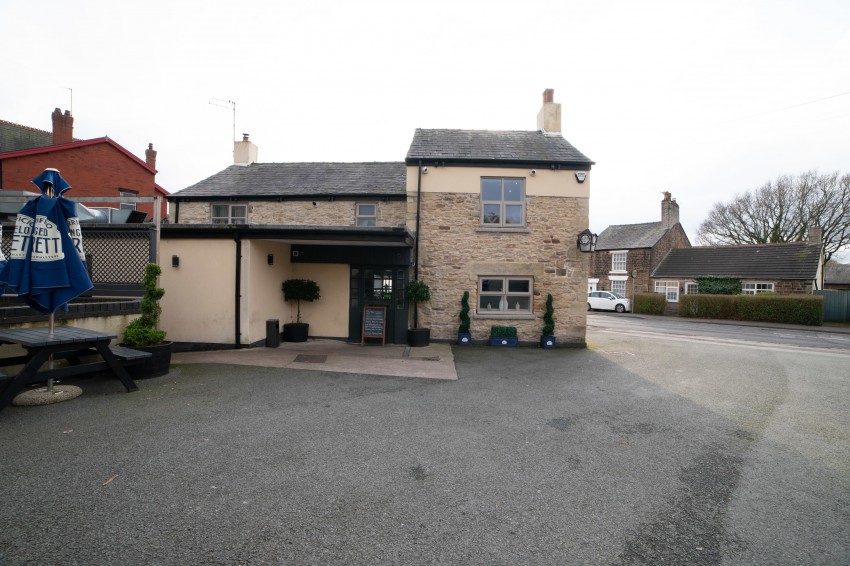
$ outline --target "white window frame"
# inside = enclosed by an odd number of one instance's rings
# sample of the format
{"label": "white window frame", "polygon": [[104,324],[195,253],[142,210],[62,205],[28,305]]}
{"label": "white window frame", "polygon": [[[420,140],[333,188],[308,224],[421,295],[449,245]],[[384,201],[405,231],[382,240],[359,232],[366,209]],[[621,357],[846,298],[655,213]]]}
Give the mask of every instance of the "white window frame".
{"label": "white window frame", "polygon": [[[134,198],[138,197],[138,191],[127,189],[122,189],[118,189],[119,194],[119,198],[123,198],[127,197]],[[120,210],[136,210],[137,206],[135,202],[130,203],[120,202],[119,207]]]}
{"label": "white window frame", "polygon": [[[524,228],[526,225],[526,198],[527,200],[525,178],[519,177],[482,177],[480,181],[480,188],[479,192],[480,202],[480,214],[479,223],[482,228]],[[522,194],[520,201],[506,201],[504,197],[505,181],[520,181]],[[499,200],[491,199],[485,200],[484,195],[484,185],[485,181],[492,181],[497,180],[501,181],[501,196]],[[520,223],[508,223],[505,211],[507,206],[517,206],[521,207],[521,219]],[[485,222],[485,206],[491,206],[498,205],[500,210],[499,222]]]}
{"label": "white window frame", "polygon": [[[356,203],[355,208],[355,225],[359,227],[377,227],[378,203],[362,202],[364,203]],[[373,214],[365,214],[362,209],[366,207],[371,207],[374,212]]]}
{"label": "white window frame", "polygon": [[686,282],[684,286],[685,292],[686,295],[698,294],[698,283],[694,282]]}
{"label": "white window frame", "polygon": [[627,285],[625,279],[619,280],[621,279],[615,280],[611,279],[611,292],[618,293],[626,297],[626,289]]}
{"label": "white window frame", "polygon": [[761,281],[757,282],[746,282],[742,283],[742,294],[754,295],[765,292],[774,292],[775,287],[773,282],[768,282]]}
{"label": "white window frame", "polygon": [[[483,315],[533,315],[533,277],[527,276],[478,276],[478,295],[476,305],[476,314]],[[498,291],[483,291],[484,280],[502,280],[502,289]],[[528,308],[517,308],[509,304],[510,297],[520,297],[527,298]],[[509,291],[510,281],[522,281],[528,283],[528,291]],[[482,309],[482,303],[486,299],[491,307]]]}
{"label": "white window frame", "polygon": [[679,281],[654,281],[654,292],[663,294],[668,302],[678,302],[679,298]]}
{"label": "white window frame", "polygon": [[[212,203],[211,204],[210,211],[212,224],[247,224],[247,204]],[[216,212],[221,212],[221,210],[217,211],[217,207],[226,207],[226,216],[220,214],[216,215]],[[241,211],[241,215],[237,213]]]}
{"label": "white window frame", "polygon": [[588,281],[588,293],[590,293],[596,291],[598,287],[599,279],[600,278],[589,278]]}
{"label": "white window frame", "polygon": [[610,252],[611,256],[611,273],[627,273],[627,250],[618,250]]}

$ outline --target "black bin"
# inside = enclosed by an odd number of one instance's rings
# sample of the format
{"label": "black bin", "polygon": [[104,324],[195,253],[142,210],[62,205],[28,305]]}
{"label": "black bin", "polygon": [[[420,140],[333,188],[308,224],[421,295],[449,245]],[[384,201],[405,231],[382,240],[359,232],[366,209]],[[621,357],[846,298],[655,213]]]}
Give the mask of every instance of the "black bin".
{"label": "black bin", "polygon": [[266,333],[265,346],[271,348],[276,348],[280,346],[280,334],[279,319],[271,319],[266,321]]}

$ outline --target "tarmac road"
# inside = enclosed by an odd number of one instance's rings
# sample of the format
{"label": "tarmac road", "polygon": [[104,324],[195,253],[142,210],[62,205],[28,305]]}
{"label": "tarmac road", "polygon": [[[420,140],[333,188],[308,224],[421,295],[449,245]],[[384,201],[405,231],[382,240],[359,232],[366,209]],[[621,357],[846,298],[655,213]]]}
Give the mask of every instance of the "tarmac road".
{"label": "tarmac road", "polygon": [[590,332],[588,350],[470,347],[453,349],[458,381],[218,364],[180,364],[168,376],[140,382],[141,392],[127,394],[115,380],[86,380],[83,396],[71,402],[35,408],[8,407],[0,415],[0,564],[706,564],[850,564],[850,387],[846,356],[774,351]]}

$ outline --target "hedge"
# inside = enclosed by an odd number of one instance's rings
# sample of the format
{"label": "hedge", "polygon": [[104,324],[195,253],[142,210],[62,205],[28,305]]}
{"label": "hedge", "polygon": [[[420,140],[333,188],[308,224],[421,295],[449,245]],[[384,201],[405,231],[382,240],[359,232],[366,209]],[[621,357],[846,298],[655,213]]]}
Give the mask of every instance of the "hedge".
{"label": "hedge", "polygon": [[695,294],[680,297],[679,316],[685,317],[785,323],[818,326],[823,324],[823,297],[808,295],[769,295],[765,294],[749,295],[717,295]]}
{"label": "hedge", "polygon": [[666,298],[664,294],[658,293],[637,293],[634,298],[634,302],[632,311],[635,313],[646,314],[662,315],[664,312],[666,304]]}

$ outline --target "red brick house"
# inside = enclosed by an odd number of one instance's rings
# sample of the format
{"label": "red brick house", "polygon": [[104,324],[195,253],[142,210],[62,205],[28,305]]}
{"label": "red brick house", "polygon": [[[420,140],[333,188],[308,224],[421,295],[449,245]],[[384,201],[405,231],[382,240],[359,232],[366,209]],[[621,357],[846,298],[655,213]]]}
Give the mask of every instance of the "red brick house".
{"label": "red brick house", "polygon": [[[153,203],[133,203],[121,199],[129,197],[164,197],[170,193],[155,183],[156,169],[156,152],[150,143],[145,152],[145,160],[141,159],[108,137],[80,140],[73,138],[73,116],[67,111],[63,114],[57,107],[52,114],[53,124],[52,133],[0,120],[0,190],[38,192],[31,180],[48,167],[57,168],[72,187],[71,197],[78,200],[87,197],[116,197],[114,202],[80,202],[90,207],[133,208],[146,213],[150,220],[153,216]],[[167,204],[163,198],[160,209],[161,219],[167,216]]]}
{"label": "red brick house", "polygon": [[619,292],[631,298],[634,293],[644,293],[654,290],[651,286],[650,275],[672,249],[683,248],[690,248],[691,244],[679,221],[679,207],[669,192],[665,192],[661,205],[661,221],[626,225],[611,225],[599,234],[595,250],[591,255],[591,262],[588,283],[588,291],[601,290]]}

